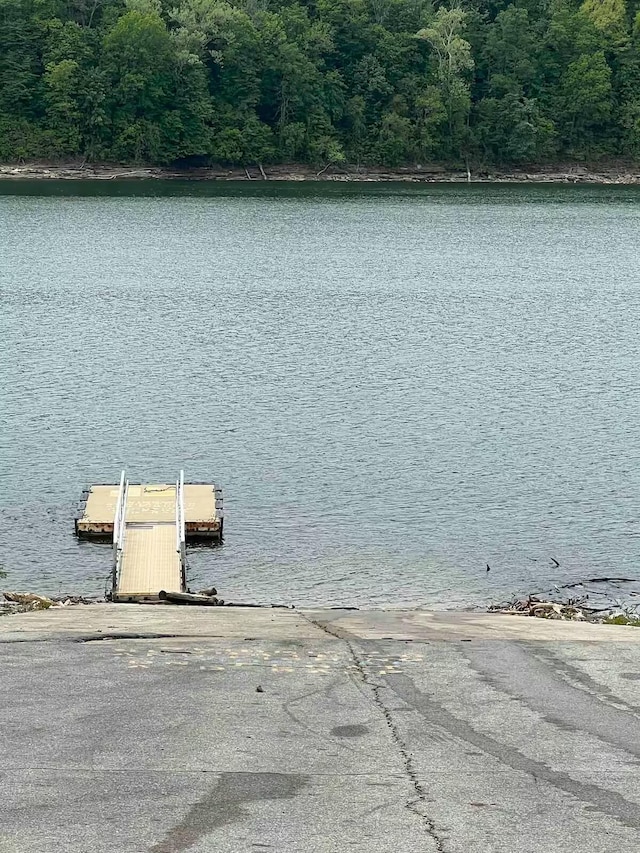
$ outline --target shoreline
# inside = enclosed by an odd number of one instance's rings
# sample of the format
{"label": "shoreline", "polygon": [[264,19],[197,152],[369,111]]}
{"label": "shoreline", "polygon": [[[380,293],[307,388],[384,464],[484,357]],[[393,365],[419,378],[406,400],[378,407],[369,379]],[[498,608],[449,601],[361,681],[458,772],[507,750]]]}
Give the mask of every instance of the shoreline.
{"label": "shoreline", "polygon": [[[372,613],[387,614],[390,618],[399,614],[423,614],[431,618],[452,619],[466,615],[474,617],[483,616],[499,617],[510,616],[528,617],[536,620],[568,622],[595,625],[611,625],[640,627],[640,615],[636,607],[630,605],[626,607],[620,602],[606,606],[594,606],[589,600],[589,595],[573,598],[543,595],[539,596],[530,594],[525,597],[481,607],[438,610],[420,607],[395,607],[387,605],[365,608],[353,606],[311,607],[294,605],[245,603],[216,599],[216,611],[221,608],[241,611],[255,609],[259,610],[301,612],[311,609],[330,614],[334,612],[361,614],[363,618]],[[66,610],[71,608],[101,605],[130,608],[137,605],[113,602],[108,598],[89,597],[73,595],[51,597],[29,592],[25,593],[4,591],[2,595],[5,601],[0,601],[0,616],[13,616],[26,613]],[[138,605],[147,608],[167,607],[184,613],[202,610],[202,596],[192,595],[192,601],[161,600],[153,604],[148,602]]]}
{"label": "shoreline", "polygon": [[182,168],[69,163],[65,164],[27,163],[23,164],[0,164],[0,180],[160,180],[269,182],[267,181],[370,183],[402,182],[409,183],[533,183],[621,185],[640,185],[640,163],[588,167],[575,164],[561,165],[545,168],[535,167],[507,170],[482,170],[477,173],[451,169],[435,165],[388,169],[345,167],[330,167],[317,171],[310,167],[297,164],[279,166],[227,168],[220,166]]}

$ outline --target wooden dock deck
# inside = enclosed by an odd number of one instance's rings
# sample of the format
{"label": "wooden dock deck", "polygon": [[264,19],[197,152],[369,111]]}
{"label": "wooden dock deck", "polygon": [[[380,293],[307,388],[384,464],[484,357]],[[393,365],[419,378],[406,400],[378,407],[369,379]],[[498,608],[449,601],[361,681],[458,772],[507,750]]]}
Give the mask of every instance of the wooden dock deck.
{"label": "wooden dock deck", "polygon": [[175,484],[129,484],[123,471],[120,484],[101,484],[92,486],[84,492],[75,521],[75,532],[81,538],[110,539],[113,545],[112,600],[129,602],[158,601],[159,591],[182,592],[186,590],[186,540],[221,541],[223,526],[222,491],[214,485],[198,483],[184,484],[182,471]]}

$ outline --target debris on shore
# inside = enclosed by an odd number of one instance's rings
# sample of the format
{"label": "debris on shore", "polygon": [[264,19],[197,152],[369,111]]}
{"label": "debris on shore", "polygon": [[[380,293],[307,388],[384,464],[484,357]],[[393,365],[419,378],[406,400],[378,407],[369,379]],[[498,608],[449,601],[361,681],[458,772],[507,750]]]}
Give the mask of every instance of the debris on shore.
{"label": "debris on shore", "polygon": [[7,591],[2,593],[5,601],[0,604],[0,615],[11,613],[16,613],[48,609],[52,607],[61,607],[84,604],[94,604],[98,600],[76,595],[56,596],[50,597],[36,594]]}
{"label": "debris on shore", "polygon": [[510,600],[492,604],[488,608],[489,612],[494,613],[571,621],[640,626],[640,578],[617,575],[589,577],[569,581],[563,584],[553,584],[550,588],[523,596],[515,594]]}
{"label": "debris on shore", "polygon": [[210,606],[221,606],[225,604],[224,600],[217,597],[215,587],[208,590],[204,590],[198,593],[184,592],[174,592],[161,590],[158,595],[160,602],[167,604]]}
{"label": "debris on shore", "polygon": [[505,603],[492,605],[487,609],[491,612],[512,615],[531,616],[540,618],[559,619],[578,621],[601,621],[594,617],[601,611],[588,608],[584,599],[571,599],[567,602],[544,600],[534,595],[529,595],[525,598],[515,598]]}
{"label": "debris on shore", "polygon": [[636,606],[615,604],[603,607],[596,607],[589,600],[588,596],[577,598],[570,598],[564,601],[558,600],[551,600],[531,594],[523,598],[514,598],[506,602],[489,606],[488,611],[493,613],[570,621],[583,621],[593,623],[632,625],[640,626],[640,614]]}
{"label": "debris on shore", "polygon": [[[4,602],[0,601],[0,616],[16,613],[21,613],[75,605],[88,605],[108,602],[110,598],[93,598],[76,595],[46,596],[33,593],[25,593],[8,591],[0,594],[5,598]],[[217,596],[217,591],[213,586],[195,593],[189,592],[174,592],[160,591],[157,605],[223,606],[230,607],[259,608],[266,607],[288,609],[295,609],[295,605],[277,604],[266,605],[255,603],[228,601]]]}

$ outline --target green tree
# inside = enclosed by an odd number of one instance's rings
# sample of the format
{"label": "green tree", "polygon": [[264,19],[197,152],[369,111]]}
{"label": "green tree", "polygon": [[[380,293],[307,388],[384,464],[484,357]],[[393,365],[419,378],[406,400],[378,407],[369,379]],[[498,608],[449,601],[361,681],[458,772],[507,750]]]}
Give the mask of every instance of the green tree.
{"label": "green tree", "polygon": [[75,156],[81,151],[81,115],[79,103],[80,77],[80,69],[78,63],[70,59],[64,59],[57,63],[51,63],[46,66],[44,81],[46,85],[45,101],[47,108],[47,124],[51,139],[50,144],[51,153],[56,157],[68,155]]}
{"label": "green tree", "polygon": [[429,43],[432,49],[436,64],[436,77],[447,116],[448,138],[448,155],[459,154],[464,135],[465,125],[471,107],[470,87],[466,73],[474,67],[470,43],[462,37],[467,14],[459,7],[446,8],[441,7],[437,12],[430,26],[419,31],[417,35]]}
{"label": "green tree", "polygon": [[486,40],[482,56],[482,63],[486,70],[490,93],[495,97],[500,97],[508,93],[523,93],[533,85],[536,75],[536,49],[535,34],[531,27],[527,9],[512,4],[498,14],[494,22],[487,27]]}
{"label": "green tree", "polygon": [[578,156],[591,156],[603,153],[608,147],[604,132],[612,111],[612,97],[611,70],[608,65],[603,50],[592,54],[583,54],[570,64],[567,68],[561,84],[561,95],[563,126],[568,150]]}
{"label": "green tree", "polygon": [[145,160],[159,162],[172,158],[165,143],[169,131],[168,113],[171,107],[170,95],[172,91],[172,42],[164,22],[156,10],[140,11],[133,9],[124,14],[104,36],[102,62],[110,83],[109,108],[113,138],[111,149],[114,157],[119,160],[139,162]]}
{"label": "green tree", "polygon": [[25,0],[0,0],[0,159],[77,158],[160,163],[207,158],[238,164],[299,160],[320,167],[339,162],[394,166],[436,159],[449,162],[472,156],[487,164],[539,162],[551,158],[640,157],[640,0],[469,0],[449,6],[429,0]]}
{"label": "green tree", "polygon": [[553,123],[542,115],[535,100],[525,98],[516,92],[504,94],[501,98],[483,98],[477,106],[475,127],[476,141],[485,162],[503,164],[543,161],[555,152],[555,129]]}
{"label": "green tree", "polygon": [[593,23],[596,28],[606,35],[610,44],[615,45],[624,43],[628,37],[625,0],[584,0],[581,10]]}

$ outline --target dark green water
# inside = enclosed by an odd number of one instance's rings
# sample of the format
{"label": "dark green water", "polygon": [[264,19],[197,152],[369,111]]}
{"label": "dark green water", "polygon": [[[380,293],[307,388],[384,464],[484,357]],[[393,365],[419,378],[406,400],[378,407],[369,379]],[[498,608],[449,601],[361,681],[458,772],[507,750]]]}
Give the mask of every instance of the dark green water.
{"label": "dark green water", "polygon": [[225,546],[191,553],[192,585],[213,581],[228,599],[322,604],[460,606],[588,577],[611,575],[640,577],[640,188],[489,185],[230,184],[108,181],[104,182],[0,182],[0,283],[2,287],[2,490],[0,496],[0,544],[11,587],[47,591],[102,592],[109,567],[109,549],[77,542],[72,535],[72,508],[84,483],[115,480],[125,465],[132,480],[173,478],[181,466],[189,479],[222,482],[227,510]]}

